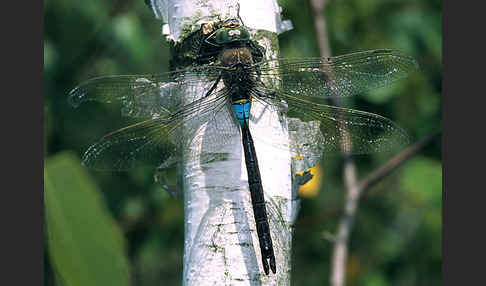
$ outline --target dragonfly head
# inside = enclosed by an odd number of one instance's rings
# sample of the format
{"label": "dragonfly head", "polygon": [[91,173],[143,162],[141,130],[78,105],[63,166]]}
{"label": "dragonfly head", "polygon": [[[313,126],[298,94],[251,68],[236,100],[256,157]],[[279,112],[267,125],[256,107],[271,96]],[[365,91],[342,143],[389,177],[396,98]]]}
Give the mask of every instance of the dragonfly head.
{"label": "dragonfly head", "polygon": [[216,44],[223,45],[237,42],[246,41],[250,40],[250,35],[247,29],[242,25],[238,19],[229,19],[223,23],[221,28],[216,31],[214,35],[214,40]]}

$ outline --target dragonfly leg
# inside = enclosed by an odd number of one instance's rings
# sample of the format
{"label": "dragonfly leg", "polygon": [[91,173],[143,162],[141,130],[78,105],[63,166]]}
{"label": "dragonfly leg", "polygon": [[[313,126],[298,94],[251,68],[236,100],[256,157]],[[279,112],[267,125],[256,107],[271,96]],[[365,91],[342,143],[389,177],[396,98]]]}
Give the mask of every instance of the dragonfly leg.
{"label": "dragonfly leg", "polygon": [[199,55],[196,57],[196,61],[201,64],[209,63],[213,61],[214,59],[218,54],[219,53],[207,53],[205,54]]}
{"label": "dragonfly leg", "polygon": [[248,47],[249,47],[253,58],[255,63],[257,63],[262,61],[264,56],[265,50],[262,46],[258,45],[257,43],[253,41],[249,41],[248,43]]}
{"label": "dragonfly leg", "polygon": [[213,85],[212,86],[204,96],[204,97],[208,97],[214,90],[217,86],[222,77],[221,74],[220,74]]}

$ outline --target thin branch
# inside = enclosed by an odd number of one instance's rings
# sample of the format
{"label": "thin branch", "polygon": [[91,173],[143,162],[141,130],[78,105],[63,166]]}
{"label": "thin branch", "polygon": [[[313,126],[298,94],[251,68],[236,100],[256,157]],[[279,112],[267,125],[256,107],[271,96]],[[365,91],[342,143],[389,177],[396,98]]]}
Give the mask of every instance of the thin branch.
{"label": "thin branch", "polygon": [[[346,196],[344,214],[338,225],[337,234],[334,238],[334,245],[331,270],[331,280],[330,282],[332,286],[341,286],[345,284],[345,269],[348,253],[348,242],[355,216],[358,206],[359,198],[361,194],[358,184],[356,167],[352,159],[349,154],[343,153],[344,164],[343,167],[343,175],[346,192]],[[324,10],[327,3],[325,0],[310,0],[311,4],[321,57],[326,58],[330,57],[331,53],[327,34],[327,30],[324,15]],[[340,105],[337,100],[331,99],[332,104],[338,106]],[[343,132],[342,136],[348,136],[346,130],[343,125]]]}
{"label": "thin branch", "polygon": [[[334,242],[334,246],[331,267],[330,285],[335,286],[341,286],[345,285],[346,274],[346,268],[348,253],[348,243],[354,220],[359,204],[359,199],[365,190],[375,184],[415,154],[434,139],[442,133],[439,131],[428,136],[419,142],[399,153],[389,161],[359,182],[357,179],[358,175],[353,161],[349,155],[343,154],[344,161],[343,172],[346,195],[344,210],[344,214],[338,224],[336,235],[326,234],[326,239]],[[321,57],[326,58],[330,57],[331,53],[328,40],[326,24],[324,16],[324,10],[329,1],[324,0],[310,0]],[[331,99],[331,103],[335,105],[339,105],[339,101]],[[343,135],[347,135],[346,130]]]}
{"label": "thin branch", "polygon": [[331,52],[328,40],[327,32],[327,28],[323,12],[326,5],[328,4],[329,0],[311,0],[311,6],[314,20],[314,24],[316,31],[320,54],[322,58],[327,58],[331,56]]}
{"label": "thin branch", "polygon": [[432,142],[436,138],[441,135],[442,131],[437,131],[432,133],[425,137],[421,140],[413,145],[405,149],[396,155],[386,163],[380,167],[375,170],[359,182],[358,186],[360,191],[365,191],[378,182],[414,155],[423,148]]}

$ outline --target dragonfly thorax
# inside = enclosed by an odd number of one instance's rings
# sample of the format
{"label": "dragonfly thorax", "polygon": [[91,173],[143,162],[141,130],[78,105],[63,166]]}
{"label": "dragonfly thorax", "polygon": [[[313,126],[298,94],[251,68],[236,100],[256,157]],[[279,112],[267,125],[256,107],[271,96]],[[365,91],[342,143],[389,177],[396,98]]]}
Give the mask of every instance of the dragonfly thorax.
{"label": "dragonfly thorax", "polygon": [[245,47],[238,47],[234,48],[226,48],[222,50],[219,57],[222,65],[230,69],[222,72],[222,78],[225,85],[229,90],[233,102],[244,99],[249,100],[250,98],[250,92],[254,85],[251,71],[251,67],[253,64],[253,59],[250,50]]}
{"label": "dragonfly thorax", "polygon": [[249,67],[249,66],[253,65],[253,59],[252,55],[250,51],[247,47],[243,46],[239,46],[233,47],[230,46],[222,50],[220,54],[219,59],[222,65],[226,67],[232,67],[236,66],[241,65]]}

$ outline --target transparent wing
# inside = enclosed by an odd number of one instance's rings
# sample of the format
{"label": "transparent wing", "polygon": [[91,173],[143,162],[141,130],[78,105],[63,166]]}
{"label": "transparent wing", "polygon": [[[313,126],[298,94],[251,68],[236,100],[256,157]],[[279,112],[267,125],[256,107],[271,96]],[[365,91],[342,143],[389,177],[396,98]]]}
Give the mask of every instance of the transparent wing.
{"label": "transparent wing", "polygon": [[[293,126],[289,126],[289,131],[304,131],[293,135],[291,133],[292,144],[291,148],[293,153],[305,157],[315,157],[324,154],[337,154],[343,151],[352,154],[363,154],[387,151],[393,151],[408,144],[409,138],[406,132],[392,121],[382,116],[376,114],[350,109],[309,102],[302,99],[294,95],[277,92],[274,96],[279,100],[284,100],[288,106],[288,113],[289,117],[299,119],[300,126],[296,122],[292,122],[292,125],[296,126],[302,130],[294,130]],[[304,136],[307,138],[300,138],[297,136]]]}
{"label": "transparent wing", "polygon": [[[275,88],[282,92],[302,98],[324,98],[340,96],[350,96],[384,86],[405,77],[410,73],[418,69],[418,64],[413,58],[397,51],[389,50],[373,50],[332,57],[327,59],[317,58],[289,59],[279,59],[267,61],[255,65],[254,75],[261,78],[264,83],[266,79],[278,78],[279,86]],[[260,82],[261,88],[267,88]]]}
{"label": "transparent wing", "polygon": [[82,102],[90,101],[113,102],[118,101],[122,103],[122,114],[126,116],[145,118],[153,118],[169,114],[181,108],[188,102],[193,102],[204,95],[198,94],[187,94],[185,91],[194,87],[209,90],[221,72],[221,68],[213,66],[201,66],[184,69],[180,71],[158,74],[105,76],[91,79],[84,82],[70,91],[68,101],[75,107],[79,106]]}
{"label": "transparent wing", "polygon": [[98,170],[125,170],[138,165],[151,165],[155,166],[167,160],[173,156],[179,156],[176,143],[169,139],[168,135],[174,122],[164,118],[157,118],[138,123],[118,130],[108,134],[103,137],[96,143],[90,146],[84,154],[82,160],[84,165],[90,168]]}
{"label": "transparent wing", "polygon": [[[188,147],[194,139],[202,125],[213,121],[216,114],[226,110],[228,106],[227,89],[221,89],[210,96],[201,98],[185,106],[178,111],[167,116],[147,120],[115,131],[106,135],[90,147],[85,153],[82,160],[87,167],[100,170],[124,170],[143,165],[168,167],[167,165],[179,162],[182,158],[182,151],[188,150]],[[222,124],[217,130],[222,136],[212,136],[214,144],[225,145],[238,131],[234,125]]]}

